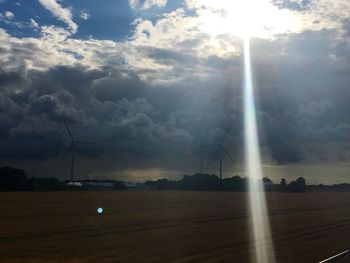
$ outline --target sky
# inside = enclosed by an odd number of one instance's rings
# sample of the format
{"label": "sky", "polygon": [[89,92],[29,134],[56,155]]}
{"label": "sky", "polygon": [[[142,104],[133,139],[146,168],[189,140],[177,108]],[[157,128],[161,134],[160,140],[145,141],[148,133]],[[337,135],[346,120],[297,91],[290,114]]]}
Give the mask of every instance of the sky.
{"label": "sky", "polygon": [[[141,181],[163,177],[173,179],[199,171],[201,146],[219,143],[228,129],[224,146],[233,158],[233,163],[224,156],[224,176],[244,175],[244,154],[242,116],[243,37],[250,37],[257,105],[257,115],[264,174],[277,182],[282,177],[292,180],[302,176],[312,183],[329,183],[350,182],[350,30],[350,3],[346,0],[214,0],[104,0],[94,1],[72,0],[0,0],[0,165],[25,169],[29,176],[69,178],[69,137],[63,123],[69,126],[75,139],[94,143],[76,146],[76,179],[115,179]],[[204,172],[217,174],[219,169],[220,150],[208,147],[204,152]]]}

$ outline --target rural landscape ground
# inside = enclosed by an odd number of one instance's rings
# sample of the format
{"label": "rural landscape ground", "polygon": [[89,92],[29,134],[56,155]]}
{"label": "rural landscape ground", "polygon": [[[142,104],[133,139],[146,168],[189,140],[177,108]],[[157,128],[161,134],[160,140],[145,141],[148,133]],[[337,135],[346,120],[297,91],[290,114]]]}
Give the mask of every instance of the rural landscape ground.
{"label": "rural landscape ground", "polygon": [[[0,193],[0,262],[187,262],[249,262],[253,251],[249,241],[249,220],[246,193],[219,192],[153,191],[131,191],[119,192],[14,192]],[[277,259],[278,262],[316,262],[350,248],[350,193],[310,192],[305,194],[287,193],[268,193],[268,204]],[[104,207],[104,213],[100,216],[96,211],[98,207]]]}

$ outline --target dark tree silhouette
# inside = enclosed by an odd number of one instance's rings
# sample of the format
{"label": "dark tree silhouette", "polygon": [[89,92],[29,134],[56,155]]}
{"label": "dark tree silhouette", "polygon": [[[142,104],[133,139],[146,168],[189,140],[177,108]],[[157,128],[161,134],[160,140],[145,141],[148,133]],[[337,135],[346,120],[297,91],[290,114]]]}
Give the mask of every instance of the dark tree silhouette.
{"label": "dark tree silhouette", "polygon": [[198,173],[191,176],[189,176],[185,175],[179,182],[180,189],[185,190],[192,190],[196,191],[201,190],[205,191],[210,190],[220,190],[220,186],[221,186],[219,177],[215,175],[203,174]]}
{"label": "dark tree silhouette", "polygon": [[11,168],[12,167],[4,167],[0,168],[0,191],[21,191],[26,190],[27,186],[27,176],[24,170]]}
{"label": "dark tree silhouette", "polygon": [[237,176],[235,176],[231,178],[227,178],[223,179],[222,184],[222,189],[225,191],[246,191],[247,189],[247,181],[246,179],[236,175]]}
{"label": "dark tree silhouette", "polygon": [[300,177],[295,181],[291,181],[293,182],[289,183],[287,187],[288,191],[293,192],[306,192],[306,182],[304,178]]}
{"label": "dark tree silhouette", "polygon": [[287,184],[286,179],[282,178],[279,185],[279,190],[283,192],[287,191]]}
{"label": "dark tree silhouette", "polygon": [[274,191],[276,190],[276,186],[274,185],[272,180],[266,177],[265,176],[262,180],[265,191]]}

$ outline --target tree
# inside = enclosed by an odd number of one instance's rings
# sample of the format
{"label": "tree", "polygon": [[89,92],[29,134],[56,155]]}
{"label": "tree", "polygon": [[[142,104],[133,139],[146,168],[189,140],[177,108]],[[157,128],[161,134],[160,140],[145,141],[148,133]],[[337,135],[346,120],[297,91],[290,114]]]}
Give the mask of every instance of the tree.
{"label": "tree", "polygon": [[286,179],[282,178],[280,182],[280,186],[285,187],[287,184]]}
{"label": "tree", "polygon": [[304,178],[303,177],[299,177],[296,181],[292,181],[289,185],[288,183],[288,190],[291,192],[306,192],[306,182]]}
{"label": "tree", "polygon": [[273,184],[272,180],[266,177],[265,177],[262,179],[263,183],[263,184],[268,185],[272,185]]}
{"label": "tree", "polygon": [[220,179],[216,175],[202,174],[198,173],[191,176],[189,176],[185,175],[179,182],[180,186],[181,189],[186,190],[199,190],[203,191],[210,190],[219,190],[220,188]]}
{"label": "tree", "polygon": [[275,189],[275,185],[274,185],[272,180],[267,177],[265,177],[262,179],[264,190],[270,192],[270,191],[274,191]]}
{"label": "tree", "polygon": [[280,191],[284,191],[283,192],[287,190],[287,184],[286,179],[282,178],[279,185]]}
{"label": "tree", "polygon": [[226,191],[245,191],[247,188],[247,181],[245,178],[241,178],[241,177],[237,175],[231,178],[226,178],[222,180],[222,189]]}
{"label": "tree", "polygon": [[27,184],[27,176],[24,170],[11,168],[12,167],[4,167],[0,168],[0,191],[21,191],[26,190]]}

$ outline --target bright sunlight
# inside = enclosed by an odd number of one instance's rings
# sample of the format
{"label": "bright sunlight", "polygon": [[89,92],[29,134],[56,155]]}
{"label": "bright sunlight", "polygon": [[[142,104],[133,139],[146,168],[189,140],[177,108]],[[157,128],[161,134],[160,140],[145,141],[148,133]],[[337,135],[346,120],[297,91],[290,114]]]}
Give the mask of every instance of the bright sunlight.
{"label": "bright sunlight", "polygon": [[298,21],[293,11],[285,9],[280,9],[276,6],[272,4],[270,0],[224,0],[220,1],[204,0],[196,0],[196,6],[204,7],[199,11],[203,31],[216,35],[227,33],[241,37],[252,37],[269,38],[275,35],[296,31],[298,27]]}

